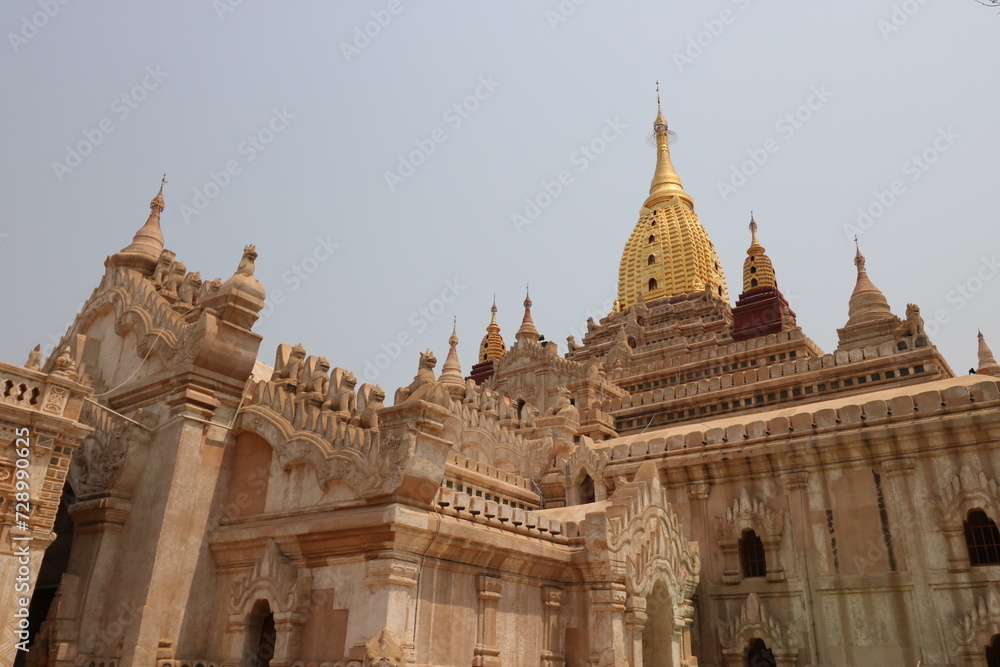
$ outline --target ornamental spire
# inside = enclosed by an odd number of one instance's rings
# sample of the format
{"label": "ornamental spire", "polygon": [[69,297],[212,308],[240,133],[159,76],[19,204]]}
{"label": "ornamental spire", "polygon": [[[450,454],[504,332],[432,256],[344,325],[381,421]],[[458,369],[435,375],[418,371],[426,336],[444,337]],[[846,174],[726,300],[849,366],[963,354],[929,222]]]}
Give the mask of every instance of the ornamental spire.
{"label": "ornamental spire", "polygon": [[684,190],[680,179],[673,167],[669,147],[669,140],[671,133],[662,112],[659,93],[659,84],[657,80],[657,114],[654,124],[654,134],[657,151],[657,160],[653,178],[651,183],[649,196],[644,204],[645,208],[650,208],[675,196],[679,197],[688,207],[693,209],[693,200]]}
{"label": "ornamental spire", "polygon": [[883,319],[892,317],[892,312],[883,293],[871,282],[866,270],[866,261],[860,250],[857,237],[855,237],[856,251],[854,262],[857,268],[857,282],[849,302],[849,319],[847,326],[864,322]]}
{"label": "ornamental spire", "polygon": [[461,370],[461,365],[458,357],[457,346],[459,339],[457,335],[457,317],[453,322],[453,331],[449,339],[450,348],[446,359],[442,367],[442,372],[439,378],[439,382],[457,389],[449,389],[449,394],[455,391],[464,392],[465,384]]}
{"label": "ornamental spire", "polygon": [[526,297],[523,303],[525,310],[521,325],[515,336],[518,341],[530,340],[535,342],[539,341],[541,337],[534,325],[531,315],[530,309],[532,304],[527,284],[526,286]]}
{"label": "ornamental spire", "polygon": [[480,345],[479,362],[493,361],[502,357],[506,351],[506,347],[503,339],[500,333],[500,328],[496,321],[497,308],[494,294],[493,304],[491,308],[491,323],[486,327],[487,333],[483,338]]}
{"label": "ornamental spire", "polygon": [[757,234],[758,226],[751,211],[751,219],[749,227],[752,237],[751,244],[747,251],[748,256],[744,262],[743,283],[743,292],[759,287],[777,287],[777,282],[772,262],[765,252],[765,248],[760,244]]}
{"label": "ornamental spire", "polygon": [[120,265],[138,269],[151,274],[164,248],[164,241],[160,226],[160,215],[165,207],[163,196],[163,187],[167,182],[164,174],[157,194],[150,203],[150,213],[145,223],[134,235],[132,243],[112,257]]}
{"label": "ornamental spire", "polygon": [[978,365],[977,374],[1000,376],[1000,366],[997,362],[981,331],[978,331]]}

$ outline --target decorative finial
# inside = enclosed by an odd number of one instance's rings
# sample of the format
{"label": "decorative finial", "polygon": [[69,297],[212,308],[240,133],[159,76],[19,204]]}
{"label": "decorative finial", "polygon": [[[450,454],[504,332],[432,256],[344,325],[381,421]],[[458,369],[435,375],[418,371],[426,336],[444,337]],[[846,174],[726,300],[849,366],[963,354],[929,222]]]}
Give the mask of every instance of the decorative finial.
{"label": "decorative finial", "polygon": [[451,336],[448,341],[453,348],[459,341],[457,334],[457,316],[455,316],[453,320],[453,330]]}
{"label": "decorative finial", "polygon": [[864,270],[865,266],[865,259],[860,251],[860,247],[859,242],[857,235],[855,235],[854,239],[856,246],[856,254],[854,262],[860,271]]}
{"label": "decorative finial", "polygon": [[494,292],[493,299],[493,303],[491,308],[491,312],[495,314],[497,312],[496,301],[496,297]]}
{"label": "decorative finial", "polygon": [[152,210],[156,206],[161,212],[165,208],[165,204],[163,196],[163,186],[168,182],[166,179],[166,175],[164,172],[161,182],[158,193],[150,203],[150,207]]}
{"label": "decorative finial", "polygon": [[658,115],[662,115],[661,108],[660,94],[659,87],[659,82],[657,79],[656,84],[656,89],[657,103]]}
{"label": "decorative finial", "polygon": [[526,296],[525,300],[523,304],[526,308],[530,308],[532,304],[531,300],[530,299],[530,293],[529,286],[530,285],[526,284]]}

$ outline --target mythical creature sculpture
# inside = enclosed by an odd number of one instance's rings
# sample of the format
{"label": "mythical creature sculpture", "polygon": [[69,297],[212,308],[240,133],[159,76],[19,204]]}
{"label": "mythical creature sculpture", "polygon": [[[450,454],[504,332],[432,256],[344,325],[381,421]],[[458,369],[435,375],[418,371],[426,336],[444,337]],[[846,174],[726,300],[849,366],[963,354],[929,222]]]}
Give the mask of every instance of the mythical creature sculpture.
{"label": "mythical creature sculpture", "polygon": [[579,423],[580,416],[579,411],[572,403],[572,396],[570,391],[564,385],[557,388],[558,396],[552,407],[548,411],[547,415],[555,415],[568,418]]}
{"label": "mythical creature sculpture", "polygon": [[182,262],[175,262],[172,267],[163,286],[163,290],[174,295],[178,295],[186,274],[186,265]]}
{"label": "mythical creature sculpture", "polygon": [[254,245],[247,245],[244,249],[244,253],[237,269],[236,273],[250,277],[254,277],[255,265],[255,261],[258,256]]}
{"label": "mythical creature sculpture", "polygon": [[534,404],[529,401],[522,406],[519,417],[520,417],[521,426],[533,428],[536,424],[537,419],[541,416],[539,409]]}
{"label": "mythical creature sculpture", "polygon": [[463,404],[468,406],[470,405],[474,406],[478,404],[479,400],[479,388],[475,381],[469,378],[466,381],[465,395],[463,399]]}
{"label": "mythical creature sculpture", "polygon": [[433,370],[438,360],[430,349],[425,352],[421,353],[418,367],[418,371],[410,385],[398,389],[395,396],[395,405],[418,401],[426,401],[450,409],[450,397],[446,388],[436,380]]}
{"label": "mythical creature sculpture", "polygon": [[592,316],[587,318],[587,327],[588,333],[593,331],[597,329],[597,326]]}
{"label": "mythical creature sculpture", "polygon": [[336,392],[323,406],[324,409],[332,410],[337,417],[346,421],[350,421],[357,413],[357,406],[356,393],[355,389],[357,382],[356,376],[352,372],[348,371],[344,373]]}
{"label": "mythical creature sculpture", "polygon": [[170,269],[174,261],[176,256],[174,252],[169,250],[163,250],[154,269],[151,279],[154,284],[158,289],[164,286],[170,274]]}
{"label": "mythical creature sculpture", "polygon": [[359,412],[355,418],[351,420],[351,424],[366,429],[378,430],[378,410],[384,407],[385,394],[379,385],[375,385],[371,389],[363,409]]}
{"label": "mythical creature sculpture", "polygon": [[317,361],[314,369],[308,379],[299,388],[300,393],[312,394],[321,398],[326,396],[329,386],[329,376],[330,366],[328,360],[321,356]]}
{"label": "mythical creature sculpture", "polygon": [[924,333],[924,320],[920,314],[920,310],[918,306],[914,304],[908,304],[906,310],[906,319],[903,324],[903,336],[913,337]]}
{"label": "mythical creature sculpture", "polygon": [[26,369],[33,370],[39,370],[41,365],[41,356],[40,345],[36,345],[29,353],[29,356],[24,366]]}
{"label": "mythical creature sculpture", "polygon": [[202,279],[199,272],[193,272],[185,275],[178,291],[178,303],[191,306],[197,306],[200,301],[200,291],[202,284]]}
{"label": "mythical creature sculpture", "polygon": [[569,335],[567,338],[567,343],[568,351],[571,353],[575,352],[580,346],[577,343],[574,335]]}
{"label": "mythical creature sculpture", "polygon": [[271,379],[272,382],[282,382],[292,388],[297,387],[301,379],[306,352],[301,344],[296,344],[292,349],[288,359],[280,368],[276,367]]}

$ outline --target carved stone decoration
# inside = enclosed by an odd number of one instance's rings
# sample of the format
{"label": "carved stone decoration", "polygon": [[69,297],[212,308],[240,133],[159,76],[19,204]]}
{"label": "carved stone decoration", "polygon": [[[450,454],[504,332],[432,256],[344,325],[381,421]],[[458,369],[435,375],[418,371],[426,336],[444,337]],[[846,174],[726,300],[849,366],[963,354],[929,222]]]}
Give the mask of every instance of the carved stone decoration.
{"label": "carved stone decoration", "polygon": [[798,649],[794,634],[783,624],[771,614],[760,599],[755,593],[751,593],[740,610],[728,620],[722,618],[718,620],[719,640],[726,663],[730,667],[739,667],[745,663],[745,657],[748,646],[755,639],[762,639],[772,651],[777,661],[777,667],[790,667],[795,664]]}
{"label": "carved stone decoration", "polygon": [[324,403],[323,408],[332,411],[337,418],[346,421],[351,421],[357,414],[356,386],[357,382],[356,376],[351,371],[343,371],[338,387],[329,400]]}
{"label": "carved stone decoration", "polygon": [[[351,425],[356,426],[360,428],[378,431],[378,411],[384,407],[385,394],[380,386],[374,385],[369,388],[367,392],[367,396],[361,395],[363,405],[356,416],[351,421]],[[365,387],[366,386],[362,386],[362,394]]]}
{"label": "carved stone decoration", "polygon": [[302,379],[306,354],[304,347],[300,344],[296,344],[291,350],[287,360],[280,359],[281,353],[280,347],[278,353],[279,359],[276,360],[275,367],[271,380],[288,389],[293,390],[297,388]]}
{"label": "carved stone decoration", "polygon": [[409,386],[399,388],[396,393],[394,404],[398,405],[409,402],[424,401],[449,409],[451,405],[451,399],[445,386],[438,382],[434,374],[433,370],[438,360],[430,349],[425,352],[421,353],[417,373]]}
{"label": "carved stone decoration", "polygon": [[[81,421],[95,430],[86,437],[73,460],[77,469],[73,485],[80,497],[107,492],[116,486],[127,464],[131,449],[148,442],[148,432],[133,423],[120,418],[102,409],[88,405],[81,414]],[[135,421],[149,425],[153,423],[153,417],[141,410],[135,416]]]}
{"label": "carved stone decoration", "polygon": [[609,460],[608,452],[594,448],[592,438],[583,436],[569,455],[562,467],[568,469],[569,479],[578,480],[585,474],[593,480],[595,485],[596,500],[603,500],[607,490],[603,482],[605,470]]}
{"label": "carved stone decoration", "polygon": [[[605,510],[588,513],[582,527],[591,573],[603,587],[591,591],[591,604],[597,612],[626,620],[627,600],[632,597],[631,607],[635,612],[643,605],[636,600],[648,598],[655,589],[665,590],[669,600],[672,650],[679,652],[681,660],[690,659],[689,647],[692,601],[699,579],[701,567],[697,544],[686,539],[677,517],[669,505],[659,481],[659,472],[654,462],[646,462],[638,469],[633,482],[620,482]],[[592,644],[615,647],[619,641],[612,629],[617,622],[592,622]],[[625,656],[626,646],[622,644],[615,654]],[[634,631],[641,633],[640,623],[633,623]]]}
{"label": "carved stone decoration", "polygon": [[402,647],[393,637],[388,628],[384,628],[370,640],[365,645],[366,652],[364,662],[364,667],[401,667],[404,656]]}
{"label": "carved stone decoration", "polygon": [[29,353],[28,359],[25,363],[24,367],[29,370],[39,370],[41,366],[41,350],[40,345],[36,345]]}
{"label": "carved stone decoration", "polygon": [[725,558],[723,582],[731,584],[739,583],[741,579],[738,549],[740,539],[746,531],[753,530],[761,540],[764,547],[768,581],[783,581],[786,577],[780,562],[781,537],[784,527],[784,511],[770,511],[764,502],[751,496],[749,490],[744,487],[739,498],[726,511],[724,516],[715,518],[717,536]]}
{"label": "carved stone decoration", "polygon": [[900,329],[900,336],[913,337],[924,334],[924,321],[920,313],[920,308],[916,305],[911,303],[907,305],[906,312],[906,318]]}
{"label": "carved stone decoration", "polygon": [[952,632],[964,654],[969,649],[976,657],[981,655],[981,644],[988,643],[991,637],[996,634],[1000,628],[1000,583],[994,582],[989,587],[985,595],[975,597],[972,607],[967,612],[955,615],[951,618]]}
{"label": "carved stone decoration", "polygon": [[547,412],[548,415],[554,415],[564,417],[575,422],[580,422],[580,414],[578,409],[571,403],[572,396],[571,392],[564,386],[557,387],[557,398],[553,405]]}
{"label": "carved stone decoration", "polygon": [[948,569],[953,572],[967,571],[970,566],[964,535],[964,523],[969,511],[980,508],[994,521],[1000,519],[1000,490],[995,480],[988,477],[982,472],[976,472],[965,462],[958,474],[953,475],[939,486],[937,497],[932,499],[936,517],[945,536],[947,547]]}
{"label": "carved stone decoration", "polygon": [[63,378],[72,381],[76,381],[78,377],[76,365],[70,356],[69,349],[67,346],[56,358],[54,368],[52,372],[52,376]]}
{"label": "carved stone decoration", "polygon": [[341,482],[360,497],[370,497],[393,490],[401,483],[406,463],[413,443],[397,437],[387,437],[373,429],[364,429],[333,418],[328,412],[313,421],[306,419],[311,411],[287,392],[266,381],[261,381],[238,418],[234,429],[237,434],[242,430],[257,433],[274,447],[277,463],[283,471],[298,463],[306,463],[312,466],[321,485],[325,490],[333,482]]}
{"label": "carved stone decoration", "polygon": [[242,578],[232,583],[230,602],[231,612],[230,621],[239,624],[243,623],[256,601],[263,599],[268,601],[272,613],[306,612],[311,591],[311,577],[306,573],[302,573],[283,553],[273,538],[269,538],[261,555],[247,574]]}

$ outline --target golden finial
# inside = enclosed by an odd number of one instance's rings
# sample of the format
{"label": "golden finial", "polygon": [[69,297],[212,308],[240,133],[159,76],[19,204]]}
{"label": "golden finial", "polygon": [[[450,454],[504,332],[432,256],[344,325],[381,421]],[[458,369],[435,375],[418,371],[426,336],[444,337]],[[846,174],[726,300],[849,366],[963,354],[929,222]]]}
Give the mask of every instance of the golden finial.
{"label": "golden finial", "polygon": [[158,193],[150,203],[150,208],[158,207],[162,211],[165,207],[163,195],[163,186],[168,182],[166,179],[166,174],[164,173],[162,178],[160,187]]}
{"label": "golden finial", "polygon": [[864,270],[865,266],[865,259],[860,250],[859,240],[857,235],[855,235],[854,239],[856,246],[856,254],[854,262],[859,270]]}
{"label": "golden finial", "polygon": [[529,285],[527,283],[526,285],[526,296],[525,300],[523,304],[526,308],[530,308],[532,304],[530,297]]}
{"label": "golden finial", "polygon": [[454,347],[459,341],[457,334],[457,316],[455,316],[453,320],[453,331],[449,339],[449,343]]}

